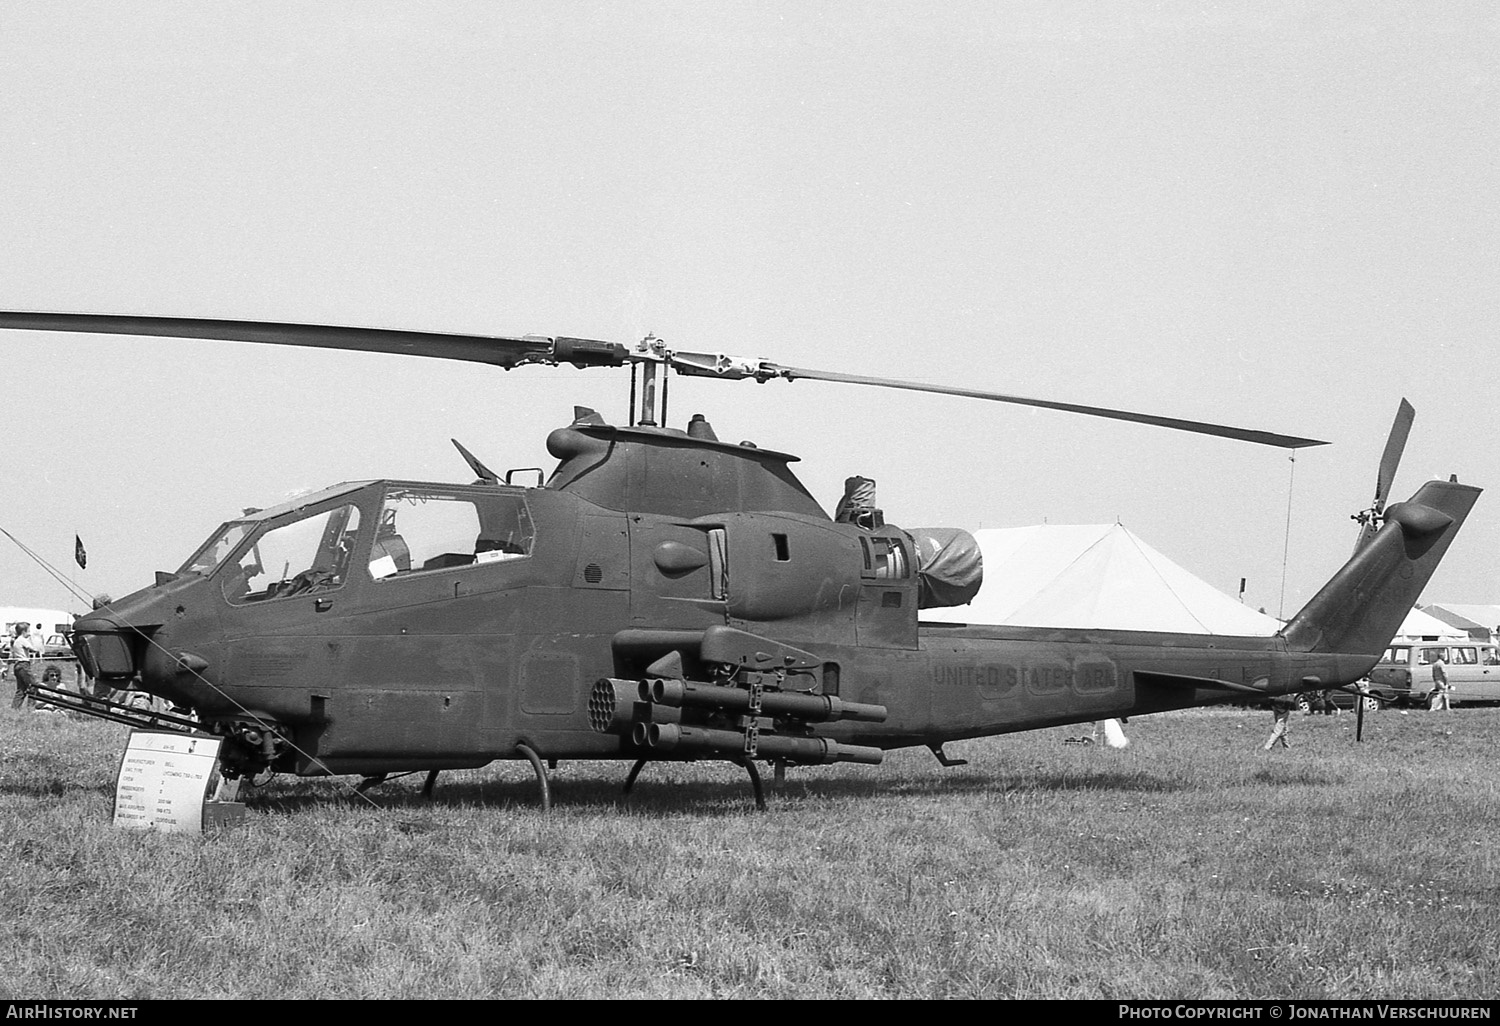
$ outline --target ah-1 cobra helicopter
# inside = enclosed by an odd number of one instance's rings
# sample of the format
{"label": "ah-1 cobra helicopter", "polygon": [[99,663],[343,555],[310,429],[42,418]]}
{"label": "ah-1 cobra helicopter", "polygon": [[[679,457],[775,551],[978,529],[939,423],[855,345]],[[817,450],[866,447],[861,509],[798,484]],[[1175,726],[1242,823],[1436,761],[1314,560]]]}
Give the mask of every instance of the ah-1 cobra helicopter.
{"label": "ah-1 cobra helicopter", "polygon": [[[1022,627],[918,620],[919,608],[961,607],[977,592],[982,572],[973,538],[962,531],[908,531],[889,524],[856,485],[831,518],[792,473],[789,454],[720,441],[700,416],[683,431],[657,425],[657,388],[664,371],[726,379],[817,379],[951,394],[1143,423],[1293,449],[1322,443],[1312,439],[988,392],[801,369],[756,359],[675,351],[653,337],[634,346],[566,337],[494,337],[276,323],[4,312],[0,328],[218,339],[438,357],[516,368],[529,365],[632,366],[632,424],[620,428],[585,410],[546,441],[559,465],[541,486],[516,487],[458,446],[479,480],[467,485],[384,480],[345,483],[224,523],[174,574],[78,619],[70,643],[89,675],[147,691],[193,712],[195,719],[148,721],[222,735],[225,773],[363,774],[369,782],[406,770],[456,770],[521,757],[533,764],[547,803],[547,763],[563,759],[636,760],[626,784],[652,759],[721,758],[747,767],[760,799],[757,759],[782,766],[881,761],[884,750],[925,745],[946,765],[946,741],[1352,684],[1372,667],[1446,551],[1481,490],[1455,481],[1425,483],[1411,500],[1384,507],[1401,445],[1393,431],[1353,557],[1275,636],[1261,637]],[[123,709],[105,715],[135,723]]]}

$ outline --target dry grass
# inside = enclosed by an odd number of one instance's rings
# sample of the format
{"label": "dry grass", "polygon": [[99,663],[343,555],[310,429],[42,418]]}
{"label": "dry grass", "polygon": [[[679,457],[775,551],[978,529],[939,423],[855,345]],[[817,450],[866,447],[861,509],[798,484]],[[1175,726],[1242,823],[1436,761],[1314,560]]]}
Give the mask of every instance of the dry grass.
{"label": "dry grass", "polygon": [[575,997],[1484,998],[1500,990],[1490,917],[1496,907],[1497,709],[1466,709],[1447,714],[1381,712],[1368,720],[1366,744],[1352,743],[1353,715],[1294,719],[1291,752],[1261,753],[1270,715],[1236,710],[1189,712],[1133,721],[1128,751],[1063,746],[1066,728],[948,746],[971,765],[945,771],[925,752],[892,753],[884,767],[795,771],[765,816],[755,813],[742,772],[713,763],[648,767],[628,804],[619,795],[625,764],[564,764],[555,780],[553,815],[539,814],[529,769],[510,763],[443,776],[435,803],[420,799],[418,776],[376,790],[379,809],[353,799],[339,781],[276,780],[253,796],[246,825],[204,837],[127,833],[108,824],[123,727],[6,711],[0,718],[0,944],[9,953],[0,998],[334,997]]}

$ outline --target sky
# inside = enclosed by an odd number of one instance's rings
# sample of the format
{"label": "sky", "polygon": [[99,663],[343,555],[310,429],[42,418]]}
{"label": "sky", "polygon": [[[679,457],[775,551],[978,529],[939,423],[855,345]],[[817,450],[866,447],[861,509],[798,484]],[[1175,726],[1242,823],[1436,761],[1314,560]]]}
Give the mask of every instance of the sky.
{"label": "sky", "polygon": [[[725,352],[817,369],[957,385],[1314,437],[1332,444],[1298,452],[1046,411],[828,383],[672,381],[670,422],[705,412],[721,437],[800,454],[796,472],[830,511],[850,474],[874,478],[887,521],[911,527],[1119,523],[1213,586],[1288,617],[1347,559],[1400,398],[1418,411],[1392,499],[1437,476],[1489,486],[1422,601],[1500,603],[1500,287],[1500,15],[1490,3],[792,2],[214,2],[0,0],[0,309],[239,318],[507,335],[558,334],[632,342],[652,332],[679,349]],[[337,481],[384,477],[468,481],[455,437],[493,468],[551,466],[544,438],[582,404],[627,421],[628,371],[493,367],[426,359],[202,341],[0,332],[0,526],[88,593],[124,594],[179,566],[222,520]],[[0,535],[0,605],[83,609],[62,585]],[[72,561],[75,534],[89,549],[86,571]]]}

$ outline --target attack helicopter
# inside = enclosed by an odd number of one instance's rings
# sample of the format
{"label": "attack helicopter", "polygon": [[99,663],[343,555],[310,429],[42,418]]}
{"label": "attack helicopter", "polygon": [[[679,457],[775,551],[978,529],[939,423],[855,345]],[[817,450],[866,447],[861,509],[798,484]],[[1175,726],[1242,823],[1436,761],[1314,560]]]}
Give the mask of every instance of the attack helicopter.
{"label": "attack helicopter", "polygon": [[[392,479],[347,482],[223,522],[174,573],[77,619],[70,644],[91,678],[161,696],[184,715],[139,713],[96,700],[71,707],[136,725],[218,734],[226,777],[250,777],[269,771],[362,776],[367,787],[396,772],[427,771],[427,794],[440,771],[527,759],[549,804],[548,771],[561,759],[631,761],[626,789],[653,760],[722,759],[745,767],[762,802],[758,762],[784,767],[879,762],[890,749],[925,746],[946,766],[949,741],[1356,684],[1374,664],[1460,529],[1481,489],[1452,480],[1426,482],[1409,501],[1384,505],[1400,447],[1393,433],[1353,556],[1276,635],[1261,637],[968,623],[962,608],[977,593],[984,572],[975,539],[960,529],[904,529],[888,522],[858,477],[831,516],[794,475],[792,454],[719,440],[701,415],[679,430],[657,423],[671,373],[728,380],[817,380],[929,392],[1122,420],[1296,450],[1325,443],[1309,438],[963,388],[791,367],[763,359],[676,350],[653,336],[633,345],[561,336],[484,336],[266,322],[52,313],[0,313],[0,328],[238,341],[441,358],[515,369],[533,366],[630,367],[631,422],[621,427],[584,408],[546,439],[557,468],[531,487],[496,473],[455,440],[476,480],[463,485]],[[918,619],[925,609],[944,609],[945,620]]]}

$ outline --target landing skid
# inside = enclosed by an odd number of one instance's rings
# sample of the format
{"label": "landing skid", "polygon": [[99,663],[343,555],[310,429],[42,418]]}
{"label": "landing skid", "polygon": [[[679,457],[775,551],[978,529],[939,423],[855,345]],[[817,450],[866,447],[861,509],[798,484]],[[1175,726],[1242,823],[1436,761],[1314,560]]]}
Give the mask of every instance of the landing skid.
{"label": "landing skid", "polygon": [[[761,775],[753,761],[746,759],[729,759],[728,761],[745,769],[749,775],[757,809],[762,812],[766,811],[766,806]],[[623,794],[629,795],[640,773],[649,762],[658,761],[643,758],[636,761],[629,772],[623,787]],[[783,764],[778,763],[777,768],[778,780],[782,779],[784,772]]]}
{"label": "landing skid", "polygon": [[942,766],[949,768],[963,766],[968,764],[968,760],[959,758],[953,758],[949,757],[944,753],[942,744],[936,745],[928,745],[929,749]]}
{"label": "landing skid", "polygon": [[[542,808],[544,812],[550,811],[551,802],[548,769],[536,752],[525,744],[519,744],[516,750],[530,761],[536,773],[539,785]],[[356,793],[364,794],[390,779],[390,774],[382,773],[363,777],[355,788]],[[422,798],[429,801],[433,800],[437,781],[441,771],[434,769],[427,773],[421,792]],[[553,759],[550,764],[554,769],[557,763]]]}

